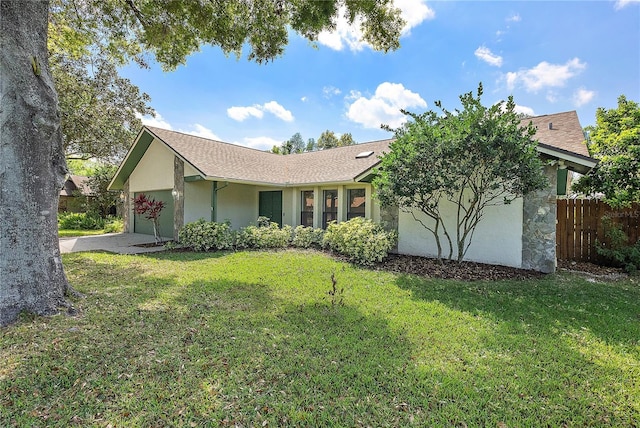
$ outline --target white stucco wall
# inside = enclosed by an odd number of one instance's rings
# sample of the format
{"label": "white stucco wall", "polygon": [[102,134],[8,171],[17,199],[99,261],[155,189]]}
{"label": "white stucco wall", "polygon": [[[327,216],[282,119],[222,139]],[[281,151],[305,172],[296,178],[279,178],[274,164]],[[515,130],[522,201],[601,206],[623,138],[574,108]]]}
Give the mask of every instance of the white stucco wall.
{"label": "white stucco wall", "polygon": [[184,187],[184,194],[185,200],[184,211],[184,218],[185,224],[191,222],[199,220],[201,218],[207,221],[211,221],[211,196],[213,183],[209,181],[198,181],[194,182],[185,182]]}
{"label": "white stucco wall", "polygon": [[226,185],[223,183],[218,183],[217,202],[217,220],[219,223],[230,219],[232,228],[237,229],[256,222],[258,214],[258,194],[255,186],[230,183],[227,187],[221,188]]}
{"label": "white stucco wall", "polygon": [[[517,267],[521,267],[522,261],[522,246],[523,202],[522,198],[518,198],[510,204],[487,207],[483,218],[478,225],[464,260]],[[399,211],[399,240],[398,251],[402,254],[425,256],[432,257],[437,255],[437,248],[433,234],[416,221],[410,213]],[[453,242],[453,258],[457,255],[455,223],[456,219],[456,206],[451,203],[445,203],[442,209],[448,230]],[[434,222],[420,212],[416,212],[416,216],[429,225]],[[448,243],[442,234],[443,257],[448,255]]]}
{"label": "white stucco wall", "polygon": [[184,167],[184,176],[186,177],[191,176],[195,176],[200,175],[198,171],[187,162],[185,162]]}
{"label": "white stucco wall", "polygon": [[136,192],[173,189],[174,183],[173,170],[174,172],[174,154],[160,142],[154,140],[151,144],[134,170],[129,177],[129,190],[131,193]]}

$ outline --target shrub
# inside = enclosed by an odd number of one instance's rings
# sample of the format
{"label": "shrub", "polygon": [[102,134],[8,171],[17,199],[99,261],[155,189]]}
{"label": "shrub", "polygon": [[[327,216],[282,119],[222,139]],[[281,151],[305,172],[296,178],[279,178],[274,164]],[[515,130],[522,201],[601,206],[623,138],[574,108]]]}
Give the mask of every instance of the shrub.
{"label": "shrub", "polygon": [[285,225],[281,229],[277,223],[273,222],[265,226],[259,226],[251,225],[241,229],[236,238],[236,248],[253,248],[257,249],[266,248],[284,248],[288,246],[291,241],[292,231],[291,226]]}
{"label": "shrub", "polygon": [[234,233],[231,229],[229,222],[219,223],[206,221],[202,219],[186,224],[179,232],[178,238],[179,243],[183,246],[191,249],[195,251],[213,251],[231,249],[234,243]]}
{"label": "shrub", "polygon": [[103,229],[105,226],[106,220],[96,215],[92,215],[84,213],[60,213],[58,216],[58,229],[79,230],[96,230]]}
{"label": "shrub", "polygon": [[622,230],[620,226],[614,223],[607,217],[603,217],[602,221],[605,228],[605,236],[610,243],[607,248],[599,242],[596,248],[598,254],[604,257],[612,264],[616,266],[623,267],[627,272],[632,273],[640,269],[640,240],[633,244],[629,244],[629,238],[626,233]]}
{"label": "shrub", "polygon": [[328,227],[323,239],[323,246],[327,247],[333,251],[345,256],[351,261],[360,264],[369,266],[381,261],[387,256],[389,251],[396,245],[397,237],[395,233],[385,231],[382,226],[362,217],[356,217],[346,222],[338,223],[331,223]]}
{"label": "shrub", "polygon": [[124,224],[122,219],[118,217],[114,217],[111,216],[107,217],[106,222],[104,226],[104,232],[107,233],[118,233],[122,232],[124,228]]}
{"label": "shrub", "polygon": [[300,225],[294,229],[294,235],[292,243],[295,247],[304,248],[308,248],[312,247],[321,249],[324,235],[324,230],[317,228],[307,227]]}

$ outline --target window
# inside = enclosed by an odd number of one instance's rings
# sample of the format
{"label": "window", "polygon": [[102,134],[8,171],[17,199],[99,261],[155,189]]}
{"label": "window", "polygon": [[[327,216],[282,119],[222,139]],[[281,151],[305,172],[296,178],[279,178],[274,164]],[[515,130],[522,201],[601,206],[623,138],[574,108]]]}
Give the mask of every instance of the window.
{"label": "window", "polygon": [[301,218],[300,223],[302,226],[313,227],[314,198],[314,193],[311,189],[311,191],[301,191],[301,208],[302,206],[301,214]]}
{"label": "window", "polygon": [[323,219],[322,226],[325,230],[329,222],[333,221],[337,221],[338,209],[338,190],[325,190],[324,193]]}
{"label": "window", "polygon": [[366,196],[365,189],[348,189],[348,204],[347,221],[355,217],[365,217]]}

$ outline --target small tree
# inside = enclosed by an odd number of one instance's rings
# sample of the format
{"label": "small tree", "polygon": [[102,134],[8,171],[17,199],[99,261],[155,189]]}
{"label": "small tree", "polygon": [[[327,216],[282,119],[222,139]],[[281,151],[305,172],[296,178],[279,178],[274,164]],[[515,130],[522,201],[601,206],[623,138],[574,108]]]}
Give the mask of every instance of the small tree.
{"label": "small tree", "polygon": [[346,146],[355,145],[356,143],[351,133],[345,133],[340,136],[340,137],[338,141],[338,147],[342,147]]}
{"label": "small tree", "polygon": [[325,130],[320,136],[317,140],[316,146],[320,150],[328,149],[338,147],[339,140],[336,136],[334,132],[329,130]]}
{"label": "small tree", "polygon": [[615,207],[623,207],[635,202],[640,202],[640,106],[635,102],[628,100],[622,94],[618,99],[618,107],[610,110],[599,108],[596,113],[596,127],[586,127],[590,134],[588,146],[590,154],[600,161],[598,165],[587,174],[579,179],[573,186],[573,190],[588,194],[599,192],[604,193],[606,202]]}
{"label": "small tree", "polygon": [[134,210],[136,214],[141,215],[152,222],[155,240],[156,244],[163,241],[160,235],[159,218],[162,210],[166,204],[162,201],[157,201],[153,198],[149,198],[144,194],[142,193],[134,198]]}
{"label": "small tree", "polygon": [[[396,206],[408,212],[434,235],[440,260],[443,252],[441,232],[449,244],[449,259],[453,254],[452,239],[442,213],[442,202],[447,201],[456,206],[455,223],[455,241],[458,261],[462,261],[473,239],[473,235],[487,208],[493,205],[506,204],[532,191],[544,188],[547,183],[536,149],[537,142],[533,138],[536,131],[532,124],[523,127],[516,112],[513,99],[487,107],[481,105],[482,87],[480,83],[476,97],[470,92],[460,96],[462,110],[448,111],[439,102],[435,103],[441,112],[429,111],[420,115],[403,111],[411,120],[395,131],[396,140],[390,145],[391,152],[383,156],[374,185],[377,190],[377,195],[383,206]],[[414,214],[417,209],[432,221],[423,221]]]}
{"label": "small tree", "polygon": [[86,212],[96,214],[102,218],[106,218],[110,213],[111,209],[117,205],[119,201],[119,193],[116,191],[109,191],[108,186],[118,167],[111,165],[104,165],[96,168],[87,178],[86,185],[90,192],[90,197],[86,201]]}

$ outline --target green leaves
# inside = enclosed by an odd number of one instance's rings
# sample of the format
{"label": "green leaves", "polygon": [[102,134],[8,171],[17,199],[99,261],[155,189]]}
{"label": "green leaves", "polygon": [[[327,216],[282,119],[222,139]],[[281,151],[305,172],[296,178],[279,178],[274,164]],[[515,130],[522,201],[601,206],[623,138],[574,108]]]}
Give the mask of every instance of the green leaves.
{"label": "green leaves", "polygon": [[290,29],[311,41],[315,41],[321,31],[334,29],[336,20],[341,12],[350,22],[360,24],[364,40],[375,49],[385,52],[399,48],[400,33],[404,22],[390,0],[379,1],[371,0],[278,1],[268,0],[213,0],[204,2],[187,0],[88,0],[80,3],[67,0],[58,0],[54,9],[72,11],[90,33],[110,47],[127,46],[126,54],[140,61],[142,51],[152,52],[165,69],[170,70],[185,62],[187,56],[206,44],[219,47],[224,53],[240,57],[244,49],[248,49],[247,58],[258,63],[268,62],[282,55],[287,44]]}
{"label": "green leaves", "polygon": [[599,164],[588,174],[582,177],[573,185],[573,190],[587,194],[600,192],[605,194],[605,201],[615,207],[627,206],[633,202],[640,202],[640,108],[638,103],[628,100],[622,94],[618,99],[618,108],[607,110],[599,108],[596,113],[596,126],[586,128],[590,133],[589,150],[592,156],[599,160]]}
{"label": "green leaves", "polygon": [[396,140],[390,145],[391,152],[382,157],[377,177],[374,182],[381,205],[396,205],[407,211],[418,210],[429,218],[430,222],[422,222],[424,227],[432,232],[440,250],[440,231],[448,240],[447,224],[440,211],[440,205],[445,199],[459,206],[455,227],[457,239],[458,260],[462,260],[471,240],[475,228],[481,219],[485,208],[491,205],[507,203],[532,191],[543,188],[547,183],[542,171],[542,163],[537,155],[536,142],[532,137],[536,129],[531,125],[522,127],[512,98],[488,107],[482,106],[481,99],[483,89],[480,83],[476,97],[470,92],[460,96],[462,109],[449,111],[439,102],[435,102],[440,112],[429,111],[419,115],[404,111],[411,120],[395,131]]}

